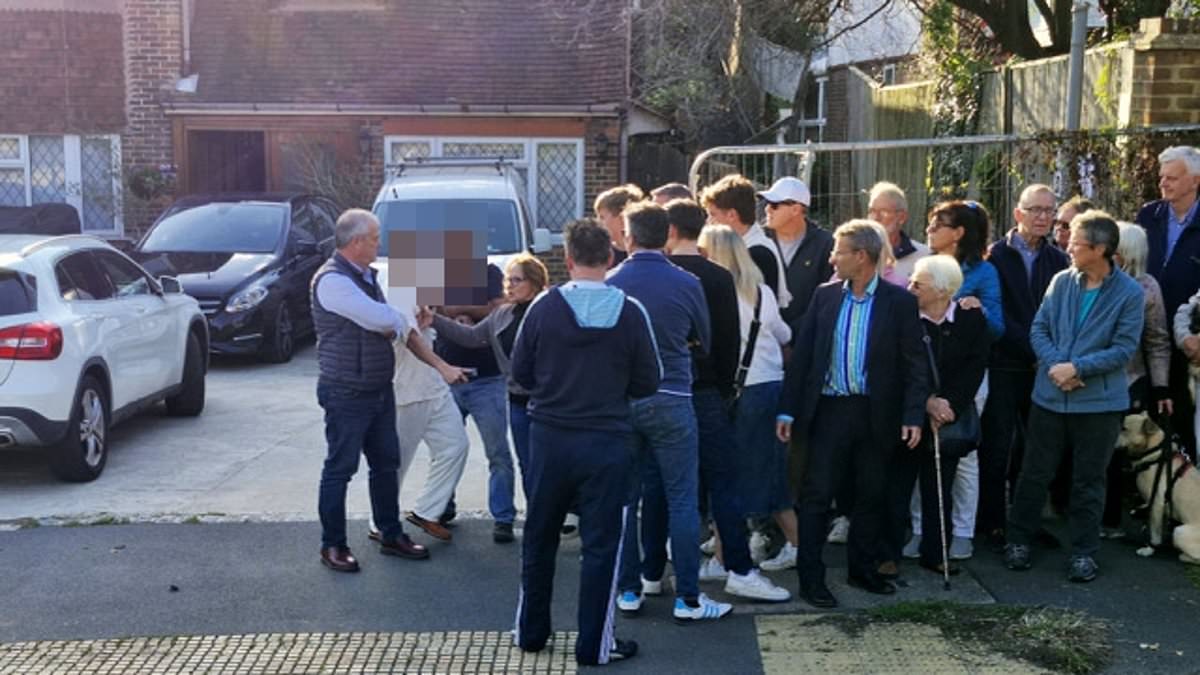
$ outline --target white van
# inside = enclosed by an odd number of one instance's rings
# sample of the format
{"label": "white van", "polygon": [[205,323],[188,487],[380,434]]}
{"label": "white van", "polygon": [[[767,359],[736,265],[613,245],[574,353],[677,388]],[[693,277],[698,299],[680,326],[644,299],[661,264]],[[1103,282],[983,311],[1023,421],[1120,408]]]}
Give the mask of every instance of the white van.
{"label": "white van", "polygon": [[[395,166],[393,173],[385,182],[377,196],[372,210],[379,219],[384,233],[394,230],[423,231],[471,230],[486,233],[486,253],[488,261],[503,270],[509,259],[522,252],[545,253],[551,251],[551,232],[544,228],[533,228],[525,200],[526,188],[520,175],[511,163],[501,158],[483,159],[430,158],[410,161]],[[380,258],[387,259],[387,234],[381,237]]]}

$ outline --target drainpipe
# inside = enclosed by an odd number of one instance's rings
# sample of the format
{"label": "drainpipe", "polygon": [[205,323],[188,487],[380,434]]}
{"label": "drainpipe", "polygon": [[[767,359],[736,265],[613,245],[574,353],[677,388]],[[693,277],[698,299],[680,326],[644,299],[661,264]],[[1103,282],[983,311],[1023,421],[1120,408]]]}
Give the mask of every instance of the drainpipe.
{"label": "drainpipe", "polygon": [[182,36],[183,58],[181,77],[186,77],[191,74],[190,24],[191,22],[191,0],[181,0],[181,24]]}
{"label": "drainpipe", "polygon": [[1066,129],[1070,131],[1078,130],[1080,126],[1083,78],[1084,52],[1086,45],[1086,36],[1089,5],[1086,0],[1077,0],[1072,9],[1072,35],[1070,49]]}

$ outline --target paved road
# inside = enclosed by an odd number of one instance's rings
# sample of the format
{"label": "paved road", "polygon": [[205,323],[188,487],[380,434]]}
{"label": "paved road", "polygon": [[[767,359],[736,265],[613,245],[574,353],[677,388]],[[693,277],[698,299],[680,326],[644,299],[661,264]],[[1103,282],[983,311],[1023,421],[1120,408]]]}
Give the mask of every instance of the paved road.
{"label": "paved road", "polygon": [[[314,519],[318,477],[325,450],[322,412],[315,400],[316,354],[310,342],[288,364],[270,365],[247,360],[217,359],[208,375],[206,411],[197,418],[169,418],[161,405],[112,429],[112,451],[104,474],[94,483],[75,485],[58,482],[35,455],[0,454],[0,521],[28,518],[90,519],[101,513],[140,520],[164,516],[184,517],[205,514],[275,520]],[[473,422],[467,427],[473,447],[458,495],[460,509],[483,513],[486,509],[487,463]],[[413,503],[427,471],[427,453],[422,449],[401,493],[402,506]],[[348,505],[352,515],[368,516],[365,460],[352,485]]]}

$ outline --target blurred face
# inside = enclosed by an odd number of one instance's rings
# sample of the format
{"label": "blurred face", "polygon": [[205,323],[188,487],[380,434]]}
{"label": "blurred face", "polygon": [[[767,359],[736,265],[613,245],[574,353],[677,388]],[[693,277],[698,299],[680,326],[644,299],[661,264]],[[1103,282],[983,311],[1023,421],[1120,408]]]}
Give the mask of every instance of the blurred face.
{"label": "blurred face", "polygon": [[1059,210],[1054,223],[1054,232],[1056,242],[1061,249],[1066,250],[1070,235],[1070,222],[1077,214],[1075,207],[1063,205]]}
{"label": "blurred face", "polygon": [[1070,234],[1067,251],[1072,261],[1072,265],[1077,269],[1083,270],[1095,265],[1103,259],[1103,248],[1090,243],[1081,229],[1073,228]]}
{"label": "blurred face", "polygon": [[958,243],[964,235],[964,229],[950,226],[948,219],[944,216],[936,216],[930,220],[926,230],[927,244],[935,253],[954,254]]}
{"label": "blurred face", "polygon": [[1039,240],[1047,236],[1051,231],[1055,218],[1056,199],[1052,193],[1040,191],[1030,196],[1028,200],[1018,205],[1014,212],[1014,218],[1017,223],[1018,234],[1027,240]]}
{"label": "blurred face", "polygon": [[739,220],[735,209],[724,209],[720,208],[713,203],[705,205],[708,216],[708,222],[716,224],[720,224],[729,226],[740,232],[744,227]]}
{"label": "blurred face", "polygon": [[505,286],[506,299],[514,303],[524,303],[532,300],[538,291],[535,287],[533,282],[526,277],[521,265],[510,265],[506,271]]}
{"label": "blurred face", "polygon": [[926,271],[922,271],[911,276],[908,286],[909,292],[917,298],[919,307],[925,309],[938,306],[947,300],[943,293],[937,290],[934,285],[932,275]]}
{"label": "blurred face", "polygon": [[868,217],[884,226],[889,236],[893,238],[897,237],[901,228],[908,218],[908,212],[898,208],[894,201],[886,195],[879,195],[869,203]]}
{"label": "blurred face", "polygon": [[1200,186],[1200,176],[1192,176],[1188,174],[1186,164],[1180,160],[1163,163],[1160,168],[1160,174],[1159,185],[1162,198],[1170,202],[1185,201],[1195,198],[1197,191]]}
{"label": "blurred face", "polygon": [[844,280],[852,279],[860,272],[866,263],[867,257],[865,252],[854,249],[849,238],[845,237],[836,237],[835,246],[831,253],[830,261],[838,276]]}

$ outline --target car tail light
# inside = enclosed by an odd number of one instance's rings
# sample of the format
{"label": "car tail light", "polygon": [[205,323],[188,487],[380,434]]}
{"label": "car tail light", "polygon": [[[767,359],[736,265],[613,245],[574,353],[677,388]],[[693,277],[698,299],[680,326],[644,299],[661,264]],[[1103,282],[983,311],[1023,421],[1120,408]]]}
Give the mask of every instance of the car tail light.
{"label": "car tail light", "polygon": [[33,360],[53,360],[62,353],[63,335],[60,327],[48,322],[35,322],[0,329],[0,359]]}

